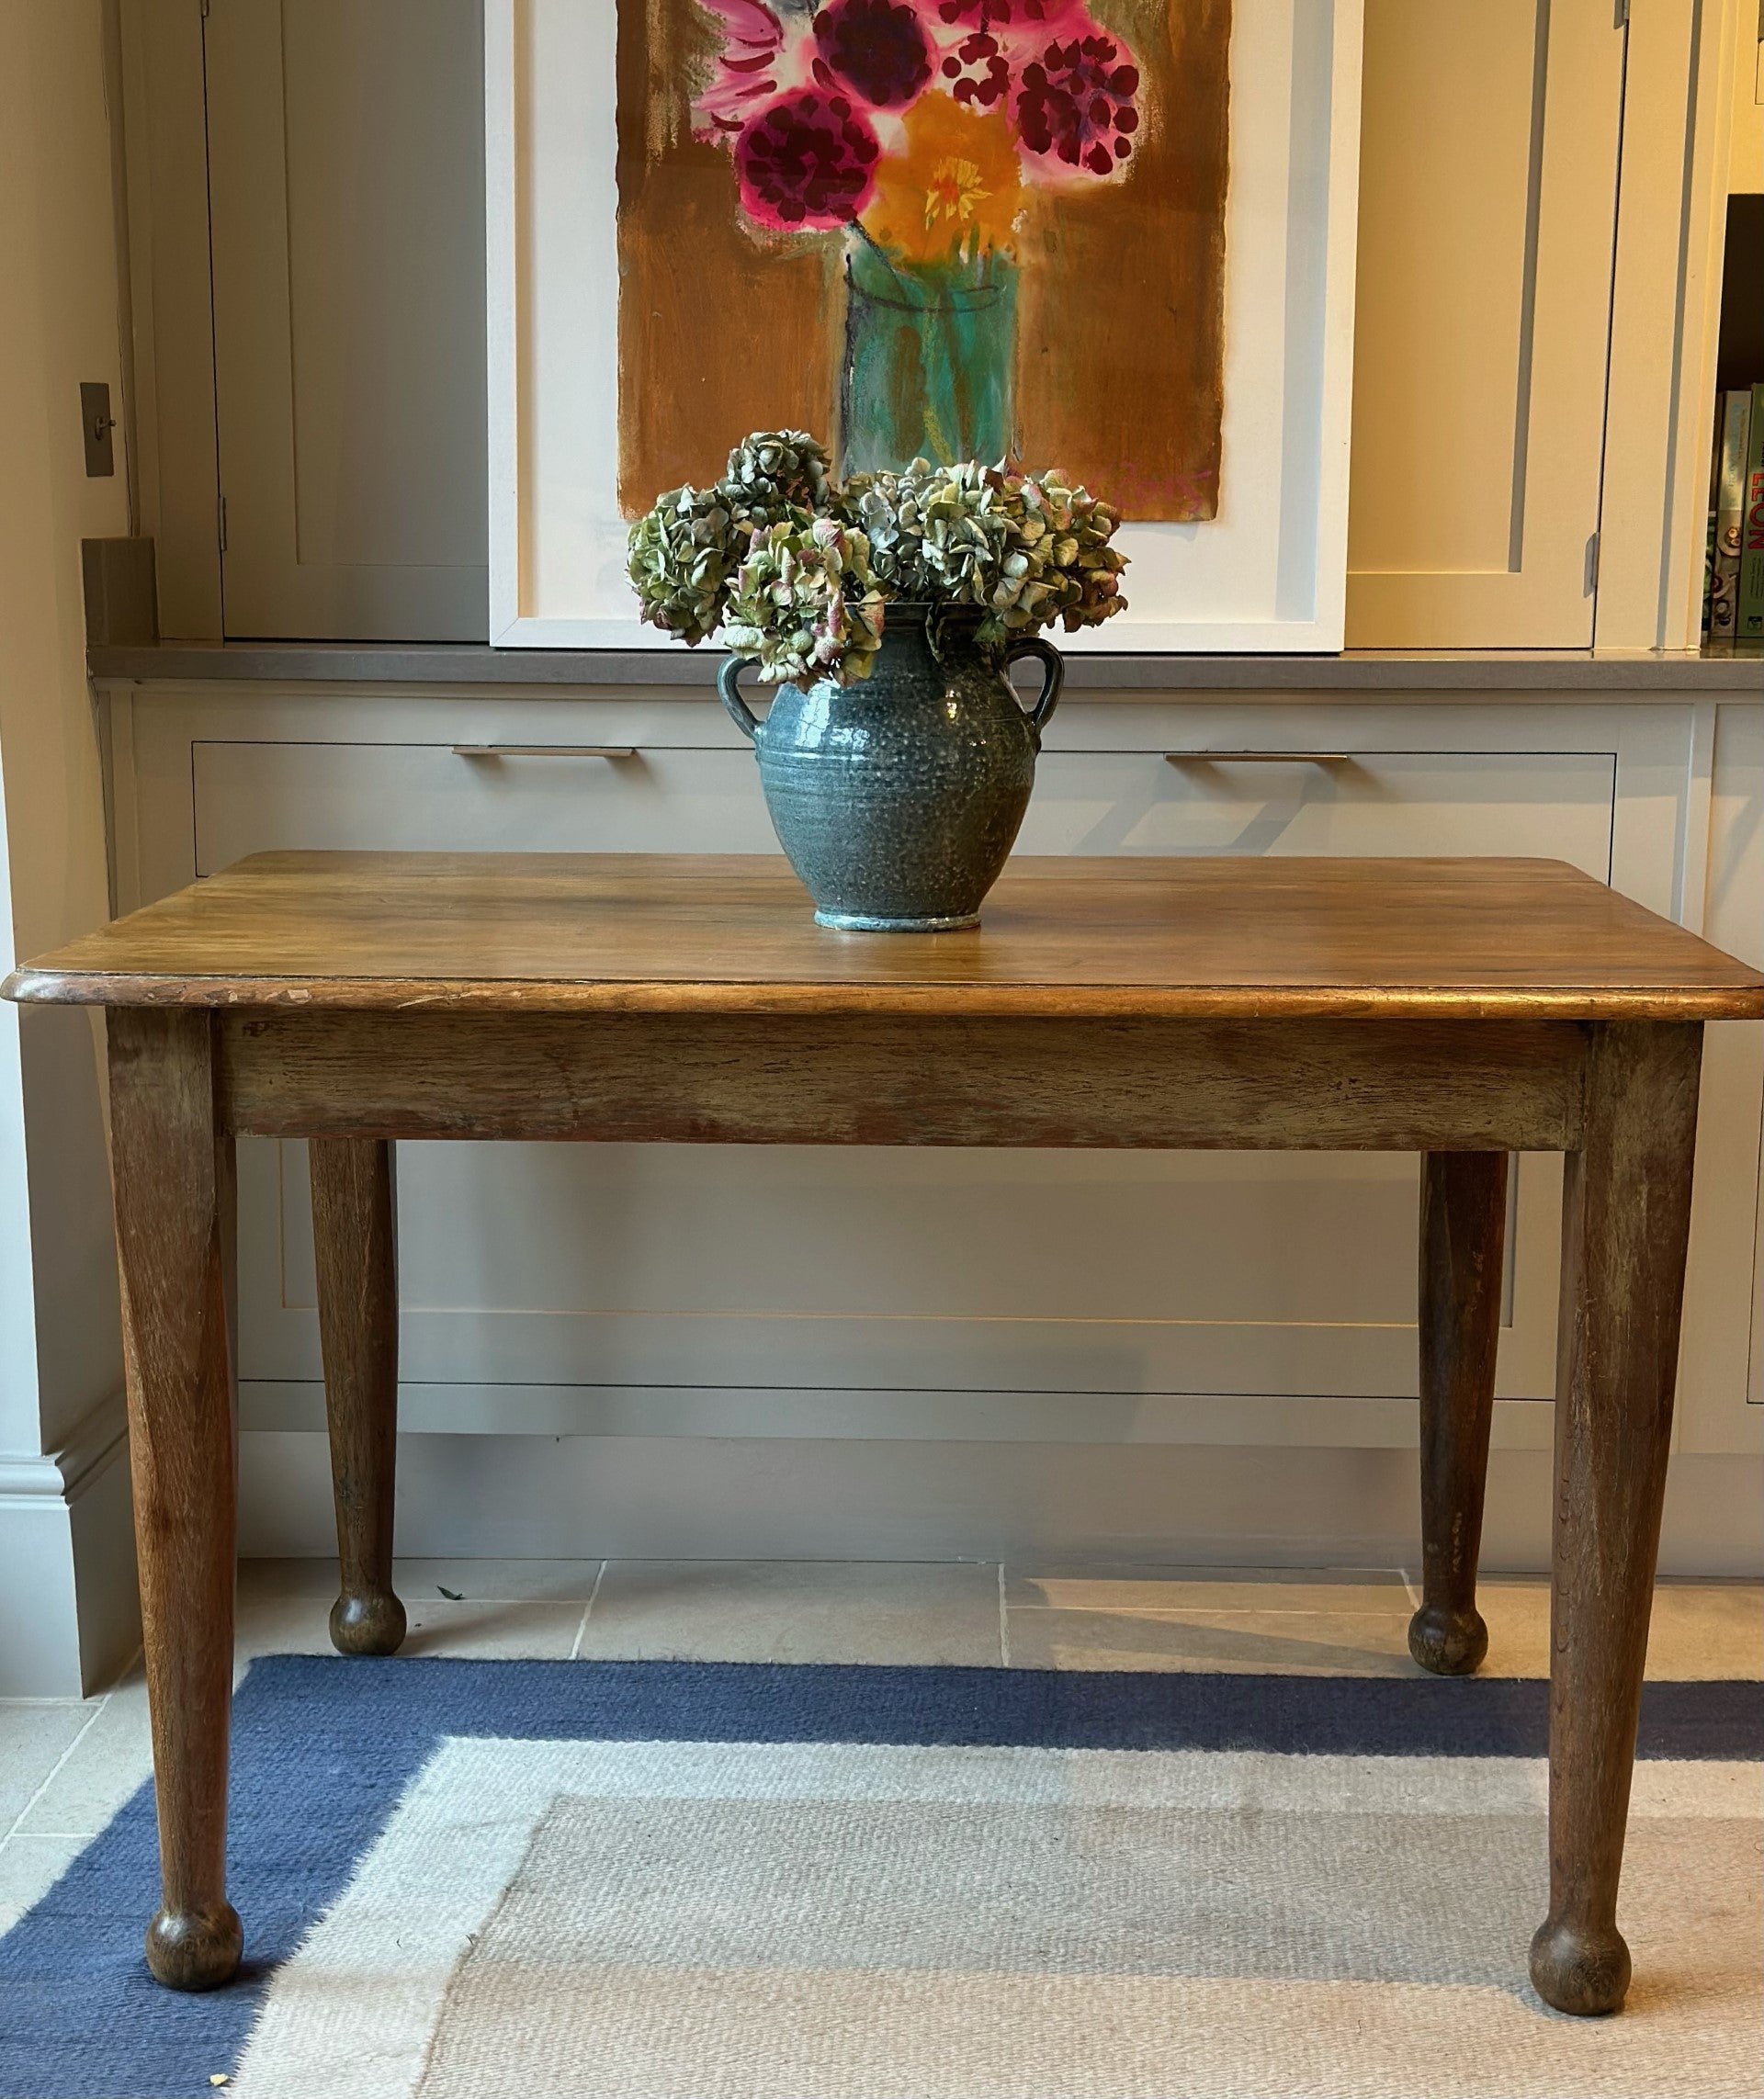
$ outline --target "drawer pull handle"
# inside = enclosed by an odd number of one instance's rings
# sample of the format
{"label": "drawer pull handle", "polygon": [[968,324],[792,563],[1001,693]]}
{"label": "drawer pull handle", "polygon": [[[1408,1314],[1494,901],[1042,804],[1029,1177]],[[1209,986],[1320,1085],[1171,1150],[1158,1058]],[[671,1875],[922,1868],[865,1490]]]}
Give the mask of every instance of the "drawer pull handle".
{"label": "drawer pull handle", "polygon": [[1174,764],[1199,763],[1275,763],[1329,765],[1351,762],[1353,754],[1340,751],[1240,750],[1193,750],[1165,752],[1166,762]]}
{"label": "drawer pull handle", "polygon": [[636,747],[626,746],[560,744],[476,744],[456,743],[449,747],[455,755],[470,759],[498,759],[514,757],[554,757],[592,758],[612,761],[631,759],[639,755]]}

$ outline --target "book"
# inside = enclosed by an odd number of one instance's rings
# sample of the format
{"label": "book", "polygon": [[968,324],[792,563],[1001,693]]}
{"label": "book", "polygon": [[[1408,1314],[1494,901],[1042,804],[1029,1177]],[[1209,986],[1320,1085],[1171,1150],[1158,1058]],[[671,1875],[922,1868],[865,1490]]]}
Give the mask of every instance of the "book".
{"label": "book", "polygon": [[1737,587],[1736,646],[1749,650],[1764,648],[1764,382],[1751,389]]}
{"label": "book", "polygon": [[1731,389],[1721,397],[1719,460],[1715,504],[1716,544],[1710,597],[1710,649],[1716,653],[1732,653],[1736,636],[1746,471],[1749,449],[1752,397],[1749,389]]}

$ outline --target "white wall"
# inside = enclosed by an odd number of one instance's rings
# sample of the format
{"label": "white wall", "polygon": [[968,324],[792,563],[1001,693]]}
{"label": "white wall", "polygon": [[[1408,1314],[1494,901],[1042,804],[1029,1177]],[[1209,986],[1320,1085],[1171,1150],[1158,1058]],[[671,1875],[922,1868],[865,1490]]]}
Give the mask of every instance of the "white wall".
{"label": "white wall", "polygon": [[[0,942],[7,966],[100,922],[108,915],[101,771],[92,700],[85,675],[80,540],[130,530],[121,427],[113,479],[85,478],[78,390],[81,380],[107,380],[119,416],[121,387],[109,117],[106,107],[102,0],[0,0]],[[0,1012],[0,1696],[59,1694],[88,1687],[125,1659],[136,1638],[123,1442],[118,1301],[101,1112],[100,1032],[85,1013],[3,1007]]]}

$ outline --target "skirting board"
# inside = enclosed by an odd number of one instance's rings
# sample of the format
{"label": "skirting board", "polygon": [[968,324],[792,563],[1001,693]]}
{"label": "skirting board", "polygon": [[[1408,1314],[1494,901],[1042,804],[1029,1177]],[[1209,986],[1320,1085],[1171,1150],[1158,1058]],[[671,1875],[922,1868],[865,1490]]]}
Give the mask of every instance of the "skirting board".
{"label": "skirting board", "polygon": [[[431,1383],[405,1380],[399,1387],[399,1421],[405,1433],[570,1437],[765,1439],[880,1441],[1092,1444],[1189,1444],[1418,1449],[1418,1406],[1413,1397],[1301,1397],[1290,1394],[1072,1393],[626,1385]],[[325,1424],[323,1387],[318,1381],[244,1380],[241,1385],[241,1427],[247,1431],[322,1432]],[[1553,1408],[1535,1400],[1500,1400],[1495,1407],[1493,1447],[1547,1450],[1552,1443]]]}
{"label": "skirting board", "polygon": [[107,1685],[140,1645],[140,1625],[126,1444],[118,1437],[69,1483],[52,1458],[0,1461],[0,1594],[6,1601],[0,1618],[0,1697],[65,1698],[85,1696]]}
{"label": "skirting board", "polygon": [[[446,1557],[601,1557],[1043,1561],[1070,1564],[1415,1564],[1419,1555],[1419,1492],[1414,1451],[1392,1449],[1234,1448],[1196,1444],[1132,1445],[634,1437],[415,1435],[399,1439],[398,1545],[404,1554]],[[1670,1575],[1764,1575],[1764,1471],[1747,1458],[1688,1454],[1672,1461],[1660,1569]],[[335,1552],[326,1442],[318,1433],[258,1430],[241,1436],[241,1552],[246,1556],[320,1556]],[[1483,1564],[1491,1571],[1537,1570],[1549,1564],[1552,1457],[1546,1450],[1508,1449],[1492,1453]]]}

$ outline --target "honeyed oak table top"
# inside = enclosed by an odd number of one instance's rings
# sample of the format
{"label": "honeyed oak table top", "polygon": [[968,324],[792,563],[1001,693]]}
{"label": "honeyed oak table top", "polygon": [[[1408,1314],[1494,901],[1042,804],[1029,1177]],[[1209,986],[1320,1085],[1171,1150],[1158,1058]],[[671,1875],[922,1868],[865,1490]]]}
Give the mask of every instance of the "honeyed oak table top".
{"label": "honeyed oak table top", "polygon": [[782,859],[763,856],[336,852],[257,854],[19,968],[3,988],[14,999],[114,1006],[300,1007],[364,1010],[411,1007],[537,1011],[874,1012],[1184,1018],[1498,1018],[1702,1020],[1764,1016],[1764,976],[1558,861],[1496,858],[1057,858],[1015,860],[989,897],[978,930],[917,936],[842,933],[815,926],[807,896]]}

